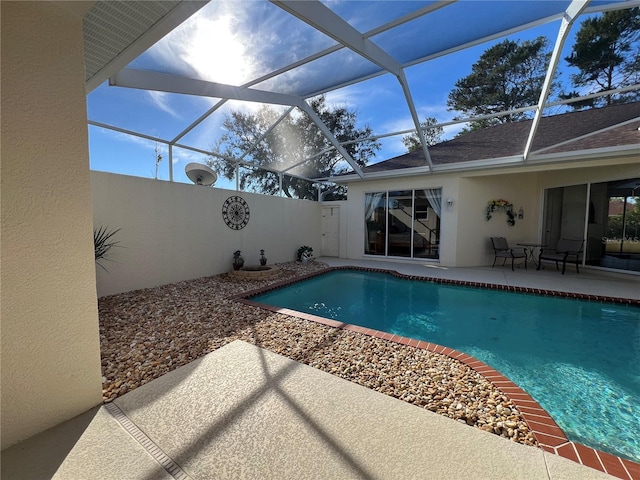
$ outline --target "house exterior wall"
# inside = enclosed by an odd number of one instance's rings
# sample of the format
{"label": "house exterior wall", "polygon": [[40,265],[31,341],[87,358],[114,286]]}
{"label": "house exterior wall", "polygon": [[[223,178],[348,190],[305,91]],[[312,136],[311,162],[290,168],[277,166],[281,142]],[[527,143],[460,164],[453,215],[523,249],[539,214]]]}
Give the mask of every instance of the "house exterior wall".
{"label": "house exterior wall", "polygon": [[[310,245],[319,256],[321,248],[321,205],[317,202],[238,192],[229,190],[155,180],[93,171],[91,175],[95,227],[105,226],[111,229],[120,228],[114,239],[121,243],[110,251],[110,261],[102,262],[108,271],[97,267],[97,292],[101,296],[227,272],[231,270],[234,251],[241,250],[246,265],[259,265],[259,250],[263,249],[270,265],[294,260],[299,246]],[[227,227],[222,218],[222,207],[225,200],[234,194],[243,197],[250,207],[250,220],[244,229],[236,230]]]}
{"label": "house exterior wall", "polygon": [[[441,222],[440,255],[439,264],[448,267],[462,267],[492,265],[494,257],[489,238],[493,236],[505,236],[513,247],[519,242],[535,242],[542,238],[542,215],[545,188],[601,182],[637,177],[639,173],[640,157],[627,156],[617,159],[597,160],[531,167],[513,168],[431,175],[411,176],[353,182],[349,184],[349,200],[342,210],[349,229],[341,233],[341,243],[346,246],[345,258],[357,259],[368,258],[384,261],[384,257],[364,255],[364,195],[368,192],[442,187],[443,211]],[[486,220],[486,204],[493,199],[505,199],[512,203],[516,213],[522,206],[524,219],[517,219],[514,226],[507,225],[507,216],[501,212],[495,212],[490,220]],[[393,261],[413,261],[403,258],[388,257]],[[447,207],[447,198],[453,199],[453,207]],[[423,264],[430,260],[415,259]]]}
{"label": "house exterior wall", "polygon": [[84,67],[82,17],[51,2],[1,2],[2,65],[1,70],[2,137],[1,220],[2,251],[1,288],[2,317],[1,442],[4,448],[75,416],[100,403],[102,398],[98,321],[92,236],[92,213],[90,193]]}

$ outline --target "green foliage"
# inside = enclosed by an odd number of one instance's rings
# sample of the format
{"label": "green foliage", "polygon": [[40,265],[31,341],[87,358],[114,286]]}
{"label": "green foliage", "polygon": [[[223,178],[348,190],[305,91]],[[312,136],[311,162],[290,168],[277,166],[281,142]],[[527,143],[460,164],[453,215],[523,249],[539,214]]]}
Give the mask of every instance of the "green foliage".
{"label": "green foliage", "polygon": [[102,226],[97,229],[94,228],[94,247],[96,264],[107,271],[106,267],[100,263],[104,260],[109,260],[107,257],[108,252],[115,246],[116,246],[121,242],[113,240],[114,235],[118,233],[121,229],[109,230],[107,226]]}
{"label": "green foliage", "polygon": [[[214,153],[206,162],[227,179],[234,179],[236,162],[241,160],[256,166],[242,166],[239,171],[239,189],[274,195],[280,192],[280,179],[276,172],[292,167],[291,173],[311,179],[324,178],[351,170],[342,157],[308,115],[303,113],[291,114],[281,119],[281,113],[272,107],[263,105],[257,112],[232,111],[223,122],[224,133],[212,149]],[[369,137],[373,134],[369,126],[356,128],[357,114],[345,107],[327,106],[324,95],[311,100],[310,105],[340,143]],[[317,183],[287,175],[283,175],[282,188],[285,195],[292,198],[317,199]],[[365,166],[382,146],[376,140],[366,140],[343,145],[345,149],[360,166]],[[276,128],[271,127],[280,120]]]}
{"label": "green foliage", "polygon": [[[487,49],[473,66],[471,74],[457,81],[454,88],[449,94],[447,102],[448,109],[463,112],[466,117],[482,116],[537,104],[542,88],[551,54],[547,47],[547,41],[543,36],[531,41],[518,42],[506,40]],[[502,123],[516,122],[531,117],[531,112],[521,112],[499,117],[471,122],[471,131]],[[559,89],[558,81],[553,81],[549,93],[554,95]]]}
{"label": "green foliage", "polygon": [[[569,65],[578,69],[579,73],[571,75],[572,87],[580,88],[583,95],[590,93],[596,93],[640,83],[640,7],[606,12],[598,17],[590,18],[582,22],[570,55],[565,59]],[[573,104],[576,109],[635,100],[639,96],[637,91],[614,96],[610,95],[603,97]],[[575,98],[580,94],[576,91],[561,94],[561,98]]]}
{"label": "green foliage", "polygon": [[[437,119],[433,117],[428,117],[422,122],[420,122],[420,126],[425,130],[425,137],[427,146],[430,146],[440,142],[445,130],[441,127],[429,128],[437,124]],[[402,141],[409,153],[421,149],[421,143],[417,131],[403,137]]]}
{"label": "green foliage", "polygon": [[[627,205],[627,211],[624,216],[625,220],[625,225],[623,225],[623,214],[613,215],[608,216],[606,236],[613,239],[619,239],[624,236],[631,239],[636,239],[640,238],[640,197],[631,197],[630,208]],[[618,202],[622,204],[623,202],[621,198]]]}

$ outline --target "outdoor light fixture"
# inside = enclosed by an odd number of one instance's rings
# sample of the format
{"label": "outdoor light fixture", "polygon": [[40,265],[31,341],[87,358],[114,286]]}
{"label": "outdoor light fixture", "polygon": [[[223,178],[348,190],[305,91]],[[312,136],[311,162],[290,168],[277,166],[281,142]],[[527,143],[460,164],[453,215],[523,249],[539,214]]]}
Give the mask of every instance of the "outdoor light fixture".
{"label": "outdoor light fixture", "polygon": [[523,219],[524,217],[524,211],[522,207],[520,207],[520,209],[518,211],[518,217],[519,219]]}

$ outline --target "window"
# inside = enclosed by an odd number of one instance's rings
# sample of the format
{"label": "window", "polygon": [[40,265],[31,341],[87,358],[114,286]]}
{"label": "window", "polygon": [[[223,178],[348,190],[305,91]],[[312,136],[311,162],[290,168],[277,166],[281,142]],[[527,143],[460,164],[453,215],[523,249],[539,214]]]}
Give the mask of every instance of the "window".
{"label": "window", "polygon": [[435,189],[391,191],[387,192],[375,192],[365,194],[365,241],[364,254],[394,257],[415,258],[428,258],[435,259],[439,258],[439,239],[441,208],[441,188]]}

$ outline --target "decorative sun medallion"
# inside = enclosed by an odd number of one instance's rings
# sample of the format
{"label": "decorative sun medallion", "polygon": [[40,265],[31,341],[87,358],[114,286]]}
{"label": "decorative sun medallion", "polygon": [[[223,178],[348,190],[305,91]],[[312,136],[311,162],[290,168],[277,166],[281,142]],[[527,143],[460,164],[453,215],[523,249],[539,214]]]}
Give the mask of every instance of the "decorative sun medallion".
{"label": "decorative sun medallion", "polygon": [[222,215],[224,220],[228,227],[235,230],[239,230],[245,227],[249,220],[250,213],[248,204],[244,199],[238,196],[230,196],[224,203],[222,209]]}

